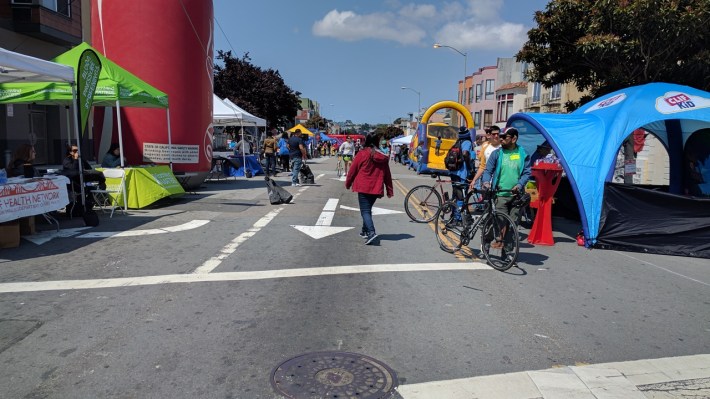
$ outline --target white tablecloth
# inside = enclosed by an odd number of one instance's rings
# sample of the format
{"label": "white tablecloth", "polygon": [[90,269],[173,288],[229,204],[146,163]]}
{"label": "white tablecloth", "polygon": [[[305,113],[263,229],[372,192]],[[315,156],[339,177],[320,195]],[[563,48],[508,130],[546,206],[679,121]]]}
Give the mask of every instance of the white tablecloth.
{"label": "white tablecloth", "polygon": [[24,217],[46,213],[63,208],[69,203],[67,187],[69,180],[66,176],[46,176],[41,178],[23,179],[9,179],[8,183],[0,186],[0,223],[17,219]]}

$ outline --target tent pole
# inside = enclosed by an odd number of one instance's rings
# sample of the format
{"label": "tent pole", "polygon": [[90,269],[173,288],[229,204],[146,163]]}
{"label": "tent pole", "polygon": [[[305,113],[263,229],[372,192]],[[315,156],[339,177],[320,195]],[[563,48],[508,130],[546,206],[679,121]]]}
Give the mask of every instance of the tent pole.
{"label": "tent pole", "polygon": [[83,159],[81,153],[81,144],[79,127],[78,116],[78,103],[75,84],[71,84],[74,109],[73,115],[74,113],[75,137],[77,142],[77,146],[79,153],[78,160],[79,176],[80,186],[80,190],[82,205],[86,212],[85,190],[84,186],[83,167],[82,163]]}
{"label": "tent pole", "polygon": [[[120,160],[120,164],[121,168],[124,168],[124,154],[123,149],[122,132],[122,128],[120,106],[120,101],[116,100],[117,119],[119,134],[118,133],[119,140]],[[124,175],[123,184],[121,188],[123,197],[124,205],[124,213],[128,212],[127,211],[127,197],[125,185],[126,179]],[[128,172],[124,169],[124,173]]]}
{"label": "tent pole", "polygon": [[169,154],[169,163],[171,171],[173,170],[172,153],[171,129],[170,117],[170,113],[169,108],[166,108],[167,116],[167,126],[168,134]]}
{"label": "tent pole", "polygon": [[66,119],[67,127],[67,144],[71,146],[71,131],[70,112],[70,108],[69,106],[65,106]]}
{"label": "tent pole", "polygon": [[[246,139],[244,135],[243,124],[241,124],[240,127],[240,133],[242,144],[243,163],[244,173],[245,178],[246,176],[247,167],[246,162],[246,156],[245,151],[246,143]],[[240,123],[244,123],[241,120]]]}

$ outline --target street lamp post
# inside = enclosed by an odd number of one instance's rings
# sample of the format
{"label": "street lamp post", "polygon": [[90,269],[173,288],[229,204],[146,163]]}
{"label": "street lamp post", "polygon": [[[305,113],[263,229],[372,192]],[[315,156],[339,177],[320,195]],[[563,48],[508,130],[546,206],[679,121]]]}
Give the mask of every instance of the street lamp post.
{"label": "street lamp post", "polygon": [[445,45],[439,43],[435,43],[432,48],[441,48],[443,47],[451,49],[455,51],[464,57],[464,77],[462,83],[462,96],[465,96],[465,84],[467,73],[467,54],[451,46]]}
{"label": "street lamp post", "polygon": [[412,88],[403,86],[403,87],[400,88],[403,90],[410,90],[414,92],[418,95],[418,103],[417,118],[417,122],[420,122],[421,112],[421,93],[418,91]]}

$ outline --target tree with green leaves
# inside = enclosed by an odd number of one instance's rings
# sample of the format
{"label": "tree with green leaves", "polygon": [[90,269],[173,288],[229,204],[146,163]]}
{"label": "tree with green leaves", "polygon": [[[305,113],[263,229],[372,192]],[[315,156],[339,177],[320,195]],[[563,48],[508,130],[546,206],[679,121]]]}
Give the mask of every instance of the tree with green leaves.
{"label": "tree with green leaves", "polygon": [[546,87],[561,83],[573,83],[581,91],[589,90],[590,95],[577,104],[568,104],[568,108],[574,108],[591,99],[630,86],[654,82],[666,82],[686,85],[710,91],[710,0],[551,0],[544,11],[535,12],[537,26],[528,32],[528,40],[516,55],[517,61],[533,64],[527,76],[530,80],[542,83]]}
{"label": "tree with green leaves", "polygon": [[293,90],[286,85],[279,72],[272,69],[265,70],[252,64],[247,52],[241,59],[233,57],[231,51],[218,50],[216,58],[222,62],[214,65],[214,93],[221,98],[228,98],[247,111],[266,120],[269,126],[289,126],[293,124],[294,117],[300,108],[299,97],[301,93]]}
{"label": "tree with green leaves", "polygon": [[320,115],[318,113],[314,113],[304,124],[304,126],[310,129],[311,128],[316,128],[325,129],[327,125],[328,120],[324,118]]}

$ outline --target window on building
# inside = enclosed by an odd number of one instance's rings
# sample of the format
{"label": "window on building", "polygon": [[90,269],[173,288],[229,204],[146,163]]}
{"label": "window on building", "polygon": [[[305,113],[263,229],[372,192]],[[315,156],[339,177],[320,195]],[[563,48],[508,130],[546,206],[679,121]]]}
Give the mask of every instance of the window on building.
{"label": "window on building", "polygon": [[550,98],[556,100],[561,98],[561,84],[556,84],[552,86],[550,94]]}
{"label": "window on building", "polygon": [[484,128],[487,128],[493,125],[493,110],[484,110],[483,120],[483,124]]}
{"label": "window on building", "polygon": [[495,80],[493,79],[489,79],[485,81],[485,99],[488,100],[493,100],[495,95]]}
{"label": "window on building", "polygon": [[538,102],[540,101],[541,89],[541,85],[539,82],[535,82],[533,85],[533,91],[532,102]]}
{"label": "window on building", "polygon": [[480,102],[482,98],[482,84],[478,83],[480,84],[476,84],[475,93],[475,102]]}
{"label": "window on building", "polygon": [[513,107],[513,101],[514,93],[509,93],[497,96],[497,111],[496,122],[505,122],[508,118],[512,111]]}
{"label": "window on building", "polygon": [[70,8],[72,0],[40,0],[39,2],[42,7],[49,9],[65,16],[69,17],[71,16],[70,12]]}
{"label": "window on building", "polygon": [[480,111],[473,113],[474,121],[474,126],[476,126],[480,127],[481,123],[481,113]]}
{"label": "window on building", "polygon": [[473,87],[469,87],[468,90],[468,102],[469,104],[473,102]]}

